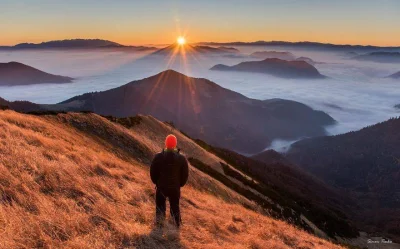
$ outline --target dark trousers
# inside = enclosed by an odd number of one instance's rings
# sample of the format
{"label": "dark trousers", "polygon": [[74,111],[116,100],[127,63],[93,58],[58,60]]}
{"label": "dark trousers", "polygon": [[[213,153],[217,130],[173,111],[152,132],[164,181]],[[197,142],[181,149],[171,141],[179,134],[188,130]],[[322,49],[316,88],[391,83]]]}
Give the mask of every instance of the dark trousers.
{"label": "dark trousers", "polygon": [[167,197],[169,199],[170,207],[170,213],[173,218],[175,222],[176,226],[180,227],[181,220],[179,204],[180,196],[180,188],[176,189],[163,189],[157,188],[156,193],[156,219],[158,224],[161,225],[165,218],[166,210],[166,201]]}

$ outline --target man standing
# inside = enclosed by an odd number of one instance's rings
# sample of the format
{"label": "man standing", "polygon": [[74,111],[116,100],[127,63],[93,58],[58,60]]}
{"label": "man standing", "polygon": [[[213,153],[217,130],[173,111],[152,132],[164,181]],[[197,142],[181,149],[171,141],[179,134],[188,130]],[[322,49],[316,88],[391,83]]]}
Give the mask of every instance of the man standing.
{"label": "man standing", "polygon": [[179,204],[180,196],[180,188],[184,186],[188,179],[188,164],[186,158],[179,153],[179,149],[177,149],[177,138],[171,134],[166,137],[164,150],[156,155],[152,162],[150,170],[151,181],[156,185],[156,219],[157,225],[162,225],[165,218],[166,208],[166,200],[168,197],[170,204],[170,213],[174,220],[177,227],[180,228],[181,220]]}

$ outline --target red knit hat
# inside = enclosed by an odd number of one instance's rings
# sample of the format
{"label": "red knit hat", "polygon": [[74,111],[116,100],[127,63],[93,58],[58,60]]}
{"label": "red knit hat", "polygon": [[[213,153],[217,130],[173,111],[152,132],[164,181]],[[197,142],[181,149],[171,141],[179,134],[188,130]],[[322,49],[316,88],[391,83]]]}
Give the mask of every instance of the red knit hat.
{"label": "red knit hat", "polygon": [[165,145],[167,149],[172,149],[176,148],[177,144],[177,138],[173,135],[171,134],[167,136],[165,141]]}

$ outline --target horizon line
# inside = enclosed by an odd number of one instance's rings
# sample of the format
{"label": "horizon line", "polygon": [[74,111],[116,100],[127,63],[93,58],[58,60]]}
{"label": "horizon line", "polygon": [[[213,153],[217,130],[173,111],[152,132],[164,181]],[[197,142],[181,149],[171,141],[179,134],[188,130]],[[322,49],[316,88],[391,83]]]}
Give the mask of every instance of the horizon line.
{"label": "horizon line", "polygon": [[[297,41],[273,40],[265,40],[245,41],[235,40],[237,41],[217,42],[209,41],[205,41],[189,43],[187,44],[216,44],[214,45],[229,44],[240,43],[244,45],[250,45],[253,43],[278,43],[299,44],[311,43],[324,45],[341,46],[365,47],[389,48],[400,48],[400,43],[399,45],[391,46],[374,45],[370,44],[365,45],[357,44],[343,43],[337,44],[339,43],[322,42],[305,40],[301,41],[301,40]],[[56,41],[80,40],[101,40],[113,42],[123,46],[159,46],[170,45],[174,43],[158,43],[128,44],[124,44],[111,40],[100,38],[66,38],[64,39],[59,39],[49,40],[38,42],[23,42],[17,43],[13,45],[0,45],[0,47],[12,47],[16,46],[20,44],[39,44]]]}

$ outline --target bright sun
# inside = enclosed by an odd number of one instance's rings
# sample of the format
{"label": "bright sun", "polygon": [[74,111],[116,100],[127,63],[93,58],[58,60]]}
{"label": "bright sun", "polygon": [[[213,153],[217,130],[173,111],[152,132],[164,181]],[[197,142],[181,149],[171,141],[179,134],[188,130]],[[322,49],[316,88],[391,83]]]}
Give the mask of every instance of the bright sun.
{"label": "bright sun", "polygon": [[186,43],[186,39],[182,36],[180,36],[179,38],[178,36],[177,43],[180,45],[184,45]]}

